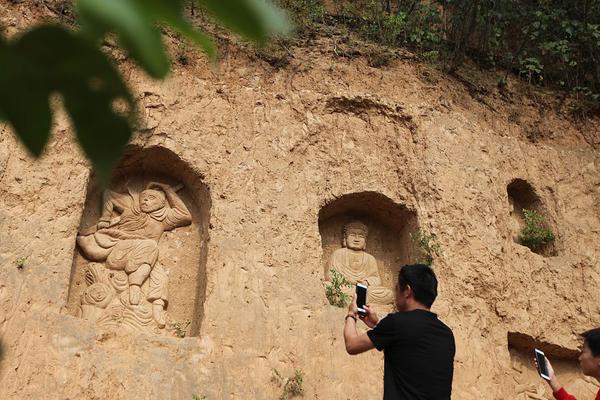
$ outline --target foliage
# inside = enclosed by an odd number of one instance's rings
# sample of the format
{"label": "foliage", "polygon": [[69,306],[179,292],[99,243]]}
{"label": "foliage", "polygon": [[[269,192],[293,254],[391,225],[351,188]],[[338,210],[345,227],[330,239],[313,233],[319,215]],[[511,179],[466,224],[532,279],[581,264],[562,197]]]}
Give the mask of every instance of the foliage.
{"label": "foliage", "polygon": [[407,46],[424,50],[429,50],[441,40],[440,20],[440,13],[438,7],[426,2],[412,1],[396,1],[396,8],[392,11],[389,1],[373,0],[343,1],[342,13],[347,24],[365,37],[374,41],[391,46]]}
{"label": "foliage", "polygon": [[315,22],[322,22],[323,18],[325,15],[325,8],[321,0],[278,0],[277,4],[289,11],[290,14],[297,28],[301,30],[311,29]]}
{"label": "foliage", "polygon": [[192,395],[192,400],[207,400],[207,397],[205,395],[201,395],[199,396],[195,394]]}
{"label": "foliage", "polygon": [[18,270],[19,269],[23,269],[28,259],[28,257],[27,256],[24,256],[20,257],[15,260],[15,264]]}
{"label": "foliage", "polygon": [[330,304],[337,307],[343,308],[348,304],[349,298],[347,294],[343,292],[343,287],[352,287],[352,285],[341,273],[334,269],[330,269],[330,275],[331,281],[326,287],[326,296]]}
{"label": "foliage", "polygon": [[433,263],[434,256],[439,256],[442,254],[441,247],[437,241],[435,234],[430,234],[426,232],[420,230],[415,233],[410,233],[410,236],[415,246],[418,253],[417,262],[429,265]]}
{"label": "foliage", "polygon": [[[283,386],[283,391],[278,400],[287,400],[293,397],[299,396],[303,395],[304,391],[303,386],[303,373],[300,369],[296,369],[292,377],[288,378]],[[283,378],[279,372],[275,369],[273,369],[273,373],[272,380],[280,387],[283,383]]]}
{"label": "foliage", "polygon": [[[8,42],[0,32],[0,119],[9,122],[15,133],[32,155],[39,157],[49,139],[54,107],[57,98],[61,100],[75,128],[78,142],[93,165],[100,182],[108,183],[112,171],[132,133],[135,114],[134,98],[119,72],[100,47],[107,35],[114,34],[133,60],[153,78],[163,79],[169,71],[169,59],[162,41],[160,26],[167,27],[199,46],[212,59],[216,59],[216,49],[211,39],[183,17],[185,0],[76,0],[75,5],[78,17],[78,30],[72,30],[56,25],[38,25]],[[285,34],[289,29],[288,20],[279,8],[264,0],[198,0],[199,6],[214,16],[215,20],[235,32],[261,45],[272,35]]]}
{"label": "foliage", "polygon": [[582,100],[596,102],[600,101],[600,1],[543,0],[531,1],[497,0],[345,0],[337,3],[342,22],[350,29],[368,39],[390,46],[407,46],[423,54],[424,58],[431,62],[443,61],[451,71],[459,67],[467,54],[489,66],[498,66],[514,71],[531,84],[556,86],[575,91]]}
{"label": "foliage", "polygon": [[191,323],[191,321],[187,320],[185,322],[181,322],[173,323],[170,325],[175,335],[180,338],[184,338],[186,336],[188,327]]}
{"label": "foliage", "polygon": [[522,209],[525,220],[525,224],[520,233],[519,242],[533,250],[539,249],[554,240],[554,235],[550,229],[547,226],[545,222],[545,218],[540,214],[533,210]]}

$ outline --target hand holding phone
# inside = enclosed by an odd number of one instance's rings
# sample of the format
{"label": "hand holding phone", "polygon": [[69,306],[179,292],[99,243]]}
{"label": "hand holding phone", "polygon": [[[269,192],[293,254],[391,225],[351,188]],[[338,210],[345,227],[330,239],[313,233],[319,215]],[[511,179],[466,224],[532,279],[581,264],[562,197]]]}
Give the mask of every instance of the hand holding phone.
{"label": "hand holding phone", "polygon": [[365,305],[367,300],[367,286],[363,284],[357,282],[356,287],[356,296],[357,310],[359,315],[366,315]]}
{"label": "hand holding phone", "polygon": [[539,375],[546,380],[550,380],[550,374],[546,360],[545,354],[540,350],[534,348],[536,365],[538,370]]}

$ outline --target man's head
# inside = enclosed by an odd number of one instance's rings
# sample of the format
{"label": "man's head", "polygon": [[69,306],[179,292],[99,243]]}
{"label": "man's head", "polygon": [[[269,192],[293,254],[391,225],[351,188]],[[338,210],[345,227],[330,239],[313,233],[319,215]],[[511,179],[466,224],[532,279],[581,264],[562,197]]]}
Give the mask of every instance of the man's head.
{"label": "man's head", "polygon": [[396,287],[396,296],[395,303],[398,311],[408,311],[415,308],[425,307],[429,309],[437,296],[437,279],[431,267],[424,264],[414,264],[412,265],[404,265],[400,270],[398,276],[398,281]]}
{"label": "man's head", "polygon": [[143,212],[148,213],[158,210],[164,207],[166,203],[166,196],[164,192],[160,190],[150,189],[145,189],[140,194],[140,208]]}
{"label": "man's head", "polygon": [[353,250],[364,250],[366,247],[366,241],[368,234],[368,230],[367,226],[363,223],[359,221],[353,221],[348,223],[344,227],[343,235],[344,237],[343,242],[343,246]]}
{"label": "man's head", "polygon": [[586,375],[600,379],[600,328],[596,328],[580,334],[584,340],[581,354],[579,357],[582,372]]}

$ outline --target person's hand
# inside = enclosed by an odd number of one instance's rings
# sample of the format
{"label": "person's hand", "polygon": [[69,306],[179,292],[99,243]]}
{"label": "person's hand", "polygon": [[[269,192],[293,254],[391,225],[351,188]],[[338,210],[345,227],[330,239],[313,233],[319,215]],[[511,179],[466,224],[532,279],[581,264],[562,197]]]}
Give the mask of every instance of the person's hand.
{"label": "person's hand", "polygon": [[376,313],[373,308],[369,305],[365,305],[364,308],[366,313],[364,315],[359,313],[359,317],[369,328],[373,328],[378,324],[379,320],[379,319]]}
{"label": "person's hand", "polygon": [[348,308],[348,314],[346,314],[353,317],[356,319],[358,315],[357,305],[356,298],[356,294],[354,294],[352,300],[349,305]]}
{"label": "person's hand", "polygon": [[[561,387],[561,386],[556,377],[555,372],[548,358],[544,357],[545,359],[546,366],[548,373],[548,375],[550,379],[544,379],[547,381],[553,392],[557,392]],[[537,369],[539,370],[537,359],[534,358],[535,364]]]}

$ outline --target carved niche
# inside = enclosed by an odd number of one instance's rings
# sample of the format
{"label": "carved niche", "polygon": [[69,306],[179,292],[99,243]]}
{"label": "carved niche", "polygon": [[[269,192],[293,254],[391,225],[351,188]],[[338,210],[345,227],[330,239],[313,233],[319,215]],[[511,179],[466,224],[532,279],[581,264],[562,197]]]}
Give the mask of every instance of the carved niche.
{"label": "carved niche", "polygon": [[210,201],[206,188],[184,163],[170,151],[156,147],[148,149],[131,149],[126,155],[109,188],[103,191],[93,183],[88,191],[88,197],[78,236],[67,307],[74,314],[96,323],[98,327],[116,330],[120,328],[179,336],[198,334],[204,296],[208,208],[211,204],[202,204]]}
{"label": "carved niche", "polygon": [[[551,228],[555,235],[557,235],[557,231],[546,206],[542,200],[538,193],[530,183],[522,179],[513,179],[507,186],[507,197],[509,208],[509,233],[512,239],[516,243],[521,244],[519,238],[522,230],[525,225],[524,209],[535,211],[543,216],[547,225]],[[540,248],[533,251],[546,257],[557,255],[556,240]]]}
{"label": "carved niche", "polygon": [[[399,267],[414,260],[414,247],[409,233],[417,231],[416,213],[401,205],[395,203],[390,199],[381,194],[373,192],[363,192],[345,195],[324,206],[319,213],[319,226],[323,249],[325,279],[330,280],[331,270],[337,270],[353,287],[356,282],[367,282],[369,303],[391,306],[394,300],[393,288]],[[349,295],[353,293],[354,287],[346,289]]]}

